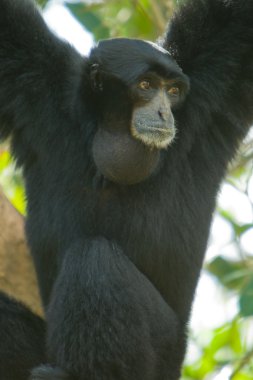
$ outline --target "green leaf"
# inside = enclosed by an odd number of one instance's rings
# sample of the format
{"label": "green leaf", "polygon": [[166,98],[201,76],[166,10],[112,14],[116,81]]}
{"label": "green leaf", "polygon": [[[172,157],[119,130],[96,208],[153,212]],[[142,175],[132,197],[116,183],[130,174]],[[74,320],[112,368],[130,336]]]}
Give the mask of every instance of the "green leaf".
{"label": "green leaf", "polygon": [[234,376],[233,375],[233,380],[252,380],[252,376],[253,378],[252,374],[241,373],[241,372],[239,373]]}
{"label": "green leaf", "polygon": [[242,287],[245,281],[245,277],[249,275],[251,272],[247,266],[246,268],[245,261],[236,261],[227,260],[221,256],[217,256],[213,261],[206,265],[206,269],[213,275],[215,276],[222,285],[228,289],[237,290]]}
{"label": "green leaf", "polygon": [[24,187],[22,186],[16,186],[14,190],[13,196],[11,197],[11,201],[13,205],[21,214],[25,215],[26,213],[26,207],[25,194]]}
{"label": "green leaf", "polygon": [[232,227],[236,237],[240,237],[247,231],[252,228],[253,228],[253,223],[244,224],[240,225],[241,224],[236,223],[234,216],[232,214],[225,210],[219,209],[219,213],[231,226]]}
{"label": "green leaf", "polygon": [[9,152],[6,150],[4,150],[0,155],[0,171],[1,171],[7,168],[8,164],[9,166],[11,162],[11,157]]}
{"label": "green leaf", "polygon": [[252,276],[248,282],[243,289],[242,288],[241,295],[239,301],[240,311],[241,315],[245,317],[253,316],[253,274]]}
{"label": "green leaf", "polygon": [[253,228],[253,223],[249,223],[247,224],[243,224],[245,225],[238,226],[238,228],[237,232],[238,236],[240,236],[249,230]]}
{"label": "green leaf", "polygon": [[73,3],[75,4],[67,3],[65,5],[70,11],[77,20],[89,31],[93,34],[96,40],[104,39],[110,37],[110,32],[108,28],[107,28],[99,16],[97,12],[92,11],[92,8],[82,3],[81,4]]}
{"label": "green leaf", "polygon": [[45,5],[50,1],[48,0],[36,0],[39,5],[43,8],[45,7]]}

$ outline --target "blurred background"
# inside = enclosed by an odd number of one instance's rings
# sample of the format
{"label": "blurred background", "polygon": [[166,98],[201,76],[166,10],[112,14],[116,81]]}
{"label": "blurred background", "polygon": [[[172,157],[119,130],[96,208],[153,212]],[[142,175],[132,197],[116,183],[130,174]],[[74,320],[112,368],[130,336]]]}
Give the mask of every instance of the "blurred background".
{"label": "blurred background", "polygon": [[[253,130],[243,143],[236,159],[231,163],[226,180],[220,190],[208,245],[205,264],[196,294],[189,331],[190,336],[187,355],[184,367],[182,380],[253,380],[253,374]],[[54,33],[69,41],[81,54],[88,55],[91,47],[100,39],[123,36],[139,38],[154,41],[164,33],[168,21],[180,1],[170,0],[128,0],[86,1],[40,0],[40,4],[46,21]],[[7,143],[0,145],[0,184],[5,194],[18,211],[24,215],[26,209],[22,173],[16,170]]]}

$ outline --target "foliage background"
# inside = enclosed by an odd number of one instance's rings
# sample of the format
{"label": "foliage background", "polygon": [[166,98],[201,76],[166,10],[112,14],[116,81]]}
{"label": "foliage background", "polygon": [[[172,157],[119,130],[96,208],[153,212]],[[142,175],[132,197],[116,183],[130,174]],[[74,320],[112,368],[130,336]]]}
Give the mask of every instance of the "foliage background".
{"label": "foliage background", "polygon": [[[190,331],[190,342],[186,361],[183,372],[183,380],[252,380],[253,374],[253,219],[242,222],[243,219],[231,209],[227,209],[223,203],[218,203],[217,208],[216,219],[223,220],[229,230],[230,241],[210,260],[206,263],[204,271],[214,278],[217,286],[217,295],[222,293],[227,303],[233,297],[237,306],[233,312],[229,314],[226,322],[214,328]],[[182,1],[168,0],[127,0],[87,1],[65,1],[61,1],[78,22],[93,34],[95,40],[120,36],[141,38],[155,41],[164,32],[167,22],[176,6]],[[231,163],[226,181],[228,186],[233,188],[247,200],[247,204],[253,216],[253,177],[252,173],[253,143],[253,138],[249,136],[242,146],[241,150],[235,162]],[[21,173],[16,171],[8,148],[8,144],[0,145],[0,182],[9,198],[18,209],[25,215],[25,197]],[[248,244],[246,250],[243,243],[246,235],[248,241],[252,238],[252,245]],[[47,6],[47,0],[38,0],[42,7]],[[213,307],[213,313],[217,313],[217,307],[224,307],[220,304]],[[215,233],[211,238],[210,245],[215,242]],[[231,256],[226,252],[231,251]]]}

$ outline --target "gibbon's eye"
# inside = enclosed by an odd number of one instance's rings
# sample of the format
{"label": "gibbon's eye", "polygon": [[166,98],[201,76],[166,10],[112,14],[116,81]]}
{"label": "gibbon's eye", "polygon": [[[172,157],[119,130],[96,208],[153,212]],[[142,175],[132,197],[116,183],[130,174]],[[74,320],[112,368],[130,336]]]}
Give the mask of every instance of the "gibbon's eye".
{"label": "gibbon's eye", "polygon": [[141,81],[138,85],[139,88],[143,90],[147,90],[150,89],[151,85],[150,87],[150,82],[146,80],[142,80],[144,81]]}
{"label": "gibbon's eye", "polygon": [[169,95],[175,96],[179,96],[180,94],[180,89],[178,87],[174,86],[172,87],[170,87],[167,91]]}

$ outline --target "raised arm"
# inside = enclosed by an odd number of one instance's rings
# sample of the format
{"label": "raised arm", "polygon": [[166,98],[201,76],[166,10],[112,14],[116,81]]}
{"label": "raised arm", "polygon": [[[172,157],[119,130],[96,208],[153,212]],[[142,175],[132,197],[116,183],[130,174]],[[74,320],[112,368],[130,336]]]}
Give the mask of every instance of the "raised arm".
{"label": "raised arm", "polygon": [[[70,80],[75,74],[82,59],[74,49],[54,36],[47,27],[39,11],[32,0],[0,0],[0,120],[0,137],[7,137],[10,133],[20,129],[27,125],[48,124],[49,120],[59,112],[67,112],[67,105],[63,102]],[[71,91],[75,82],[73,79]]]}
{"label": "raised arm", "polygon": [[195,126],[196,133],[200,132],[208,138],[210,143],[215,143],[216,149],[220,147],[224,153],[224,148],[229,150],[226,160],[233,154],[239,140],[243,138],[253,121],[253,2],[246,0],[190,0],[180,8],[173,18],[163,42],[164,47],[170,51],[189,78],[191,83],[191,90],[184,108],[179,115],[179,119],[184,114],[182,118]]}

